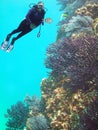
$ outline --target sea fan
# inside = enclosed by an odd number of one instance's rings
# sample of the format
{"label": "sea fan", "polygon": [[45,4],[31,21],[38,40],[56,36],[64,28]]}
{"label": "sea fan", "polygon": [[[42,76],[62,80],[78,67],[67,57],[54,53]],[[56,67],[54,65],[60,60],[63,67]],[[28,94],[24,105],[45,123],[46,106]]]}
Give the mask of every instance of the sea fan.
{"label": "sea fan", "polygon": [[28,112],[29,112],[28,108],[25,104],[20,101],[18,102],[14,105],[12,105],[10,109],[7,109],[7,114],[5,114],[5,117],[9,119],[8,120],[6,124],[7,127],[6,130],[17,130],[15,129],[22,130],[26,125],[26,121],[28,116]]}
{"label": "sea fan", "polygon": [[29,106],[30,110],[32,110],[33,113],[37,113],[41,112],[41,105],[40,101],[37,96],[32,96],[31,98],[28,94],[25,98],[25,103]]}
{"label": "sea fan", "polygon": [[71,34],[77,34],[83,32],[81,33],[93,34],[94,33],[92,27],[91,26],[93,22],[93,19],[91,17],[82,15],[76,15],[78,16],[73,16],[72,19],[70,19],[68,23],[66,23],[59,28],[63,28],[61,33],[61,30],[57,31],[59,32],[59,37],[57,37],[57,39],[61,37],[69,37],[73,35]]}
{"label": "sea fan", "polygon": [[[69,32],[73,33],[73,31],[74,31],[78,32],[79,28],[81,33],[81,29],[82,31],[85,30],[86,30],[86,28],[90,27],[93,21],[94,20],[90,17],[89,16],[77,15],[78,16],[73,16],[72,18],[66,26],[65,28],[65,32]],[[89,29],[88,28],[88,30],[89,30]]]}
{"label": "sea fan", "polygon": [[47,119],[42,115],[36,115],[38,116],[34,116],[30,118],[28,118],[27,123],[27,128],[30,130],[48,130],[49,126]]}

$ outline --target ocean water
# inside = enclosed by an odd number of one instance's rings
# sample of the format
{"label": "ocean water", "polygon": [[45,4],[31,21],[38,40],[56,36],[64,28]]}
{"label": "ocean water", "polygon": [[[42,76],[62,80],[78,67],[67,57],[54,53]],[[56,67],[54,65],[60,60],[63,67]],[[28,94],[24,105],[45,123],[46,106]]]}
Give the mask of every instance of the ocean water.
{"label": "ocean water", "polygon": [[[6,112],[7,108],[8,108],[13,104],[20,100],[23,101],[25,96],[29,94],[30,95],[36,95],[39,97],[41,96],[40,87],[40,83],[42,79],[42,78],[47,77],[47,70],[44,65],[44,60],[47,46],[52,43],[55,42],[56,38],[57,30],[57,24],[60,18],[61,12],[59,11],[59,7],[56,0],[42,0],[45,4],[45,6],[48,10],[46,14],[45,18],[50,17],[54,20],[51,24],[44,23],[46,24],[42,27],[41,34],[40,38],[37,38],[37,35],[39,28],[36,29],[16,41],[15,46],[11,53],[7,53],[3,51],[0,50],[0,130],[4,130],[6,129],[5,125],[6,121],[4,115]],[[23,19],[27,13],[29,9],[29,4],[32,3],[36,3],[39,1],[37,0],[13,0],[1,0],[0,3],[0,32],[0,42],[1,44],[7,34],[17,27],[19,24]]]}

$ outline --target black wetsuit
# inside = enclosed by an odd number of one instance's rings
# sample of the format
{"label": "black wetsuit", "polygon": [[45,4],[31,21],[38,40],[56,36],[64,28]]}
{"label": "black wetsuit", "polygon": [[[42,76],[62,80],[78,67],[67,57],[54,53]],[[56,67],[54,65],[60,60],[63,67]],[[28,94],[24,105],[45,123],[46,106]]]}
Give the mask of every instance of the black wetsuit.
{"label": "black wetsuit", "polygon": [[27,14],[25,19],[21,22],[17,29],[13,30],[10,34],[8,34],[6,39],[7,39],[8,41],[11,36],[12,35],[16,33],[20,33],[15,37],[13,38],[11,44],[14,44],[15,40],[16,40],[23,36],[33,30],[30,28],[31,23],[32,24],[36,25],[34,26],[36,27],[40,25],[41,24],[43,24],[43,21],[45,13],[44,9],[41,9],[39,12],[37,5],[34,6],[30,9],[32,10],[29,10],[28,14]]}

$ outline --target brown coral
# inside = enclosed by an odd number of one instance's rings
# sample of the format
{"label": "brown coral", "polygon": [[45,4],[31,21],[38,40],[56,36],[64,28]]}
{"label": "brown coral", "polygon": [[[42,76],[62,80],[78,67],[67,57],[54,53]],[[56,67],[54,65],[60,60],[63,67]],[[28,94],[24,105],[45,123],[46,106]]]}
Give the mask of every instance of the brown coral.
{"label": "brown coral", "polygon": [[96,18],[95,20],[94,18],[93,26],[94,32],[97,37],[98,35],[98,18]]}
{"label": "brown coral", "polygon": [[[42,97],[45,99],[45,103],[46,107],[45,112],[47,116],[50,120],[50,124],[52,129],[55,130],[70,130],[72,128],[78,129],[78,125],[80,121],[80,118],[82,114],[86,113],[88,106],[90,106],[97,98],[97,94],[95,90],[95,86],[93,83],[92,86],[89,90],[85,91],[85,92],[79,89],[78,88],[77,92],[72,93],[71,90],[67,89],[64,89],[64,87],[58,87],[54,88],[52,87],[49,91],[49,93],[45,92],[46,89],[43,89],[45,87],[43,83],[42,89],[43,90]],[[55,83],[55,86],[57,86],[63,83],[64,80],[61,80],[60,83]],[[49,89],[47,86],[47,90]],[[50,94],[51,92],[51,96]],[[45,96],[46,95],[48,96]]]}
{"label": "brown coral", "polygon": [[98,16],[98,4],[96,3],[90,3],[80,8],[75,11],[75,14],[79,15],[83,15],[90,16],[94,19]]}

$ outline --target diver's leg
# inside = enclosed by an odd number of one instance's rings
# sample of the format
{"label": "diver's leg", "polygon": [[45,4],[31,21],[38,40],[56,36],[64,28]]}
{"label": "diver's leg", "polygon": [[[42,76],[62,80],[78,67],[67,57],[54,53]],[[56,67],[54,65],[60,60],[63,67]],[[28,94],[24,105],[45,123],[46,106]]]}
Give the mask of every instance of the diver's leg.
{"label": "diver's leg", "polygon": [[6,40],[7,41],[9,41],[11,37],[13,34],[21,32],[24,27],[26,23],[26,22],[25,18],[19,25],[18,28],[17,28],[7,35]]}
{"label": "diver's leg", "polygon": [[19,34],[17,35],[19,36],[14,37],[12,40],[11,45],[13,45],[15,41],[23,36],[33,30],[29,29],[28,31],[22,32]]}
{"label": "diver's leg", "polygon": [[11,45],[13,45],[15,41],[25,35],[30,32],[38,26],[34,26],[31,30],[30,25],[27,24],[27,21],[25,21],[23,26],[21,28],[22,32],[21,30],[21,33],[20,33],[15,37],[12,39]]}
{"label": "diver's leg", "polygon": [[0,47],[0,49],[5,50],[7,49],[9,42],[10,39],[13,34],[20,32],[20,28],[18,28],[12,31],[12,32],[8,34],[2,43]]}
{"label": "diver's leg", "polygon": [[8,41],[9,41],[12,35],[21,31],[17,29],[19,28],[16,29],[12,31],[12,32],[8,34],[5,40]]}
{"label": "diver's leg", "polygon": [[12,35],[21,31],[18,27],[17,29],[13,30],[12,32],[8,34],[5,40],[8,41],[9,41]]}
{"label": "diver's leg", "polygon": [[2,43],[0,49],[5,50],[6,50],[7,46],[8,48],[9,41],[11,37],[11,35],[15,34],[16,33],[20,32],[19,28],[18,28],[14,30],[9,34],[7,35],[5,39]]}
{"label": "diver's leg", "polygon": [[19,36],[14,37],[11,42],[9,47],[8,47],[6,51],[9,52],[14,48],[14,44],[16,40],[20,38],[31,31],[31,29],[27,30],[29,31],[22,32],[19,34],[17,35]]}

